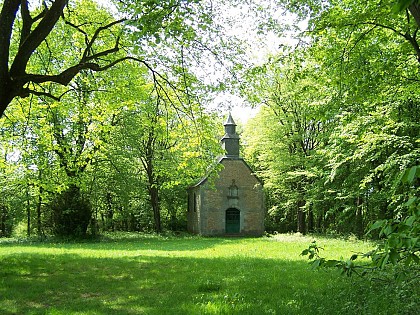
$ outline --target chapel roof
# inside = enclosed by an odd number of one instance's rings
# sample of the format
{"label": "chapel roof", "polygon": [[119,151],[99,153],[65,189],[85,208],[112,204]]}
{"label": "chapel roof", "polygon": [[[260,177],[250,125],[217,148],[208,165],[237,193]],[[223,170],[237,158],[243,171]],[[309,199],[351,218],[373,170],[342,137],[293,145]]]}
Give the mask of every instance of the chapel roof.
{"label": "chapel roof", "polygon": [[224,126],[228,125],[232,125],[237,126],[235,122],[232,117],[231,113],[230,111],[227,119],[225,123],[224,122]]}

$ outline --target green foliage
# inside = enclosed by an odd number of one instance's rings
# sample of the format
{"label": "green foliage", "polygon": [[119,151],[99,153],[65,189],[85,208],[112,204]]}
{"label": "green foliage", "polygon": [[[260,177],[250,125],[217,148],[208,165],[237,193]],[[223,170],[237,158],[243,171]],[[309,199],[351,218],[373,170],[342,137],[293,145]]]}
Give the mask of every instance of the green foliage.
{"label": "green foliage", "polygon": [[307,227],[305,217],[311,217],[311,205],[307,202],[308,186],[312,184],[317,175],[317,169],[312,167],[312,157],[324,138],[328,125],[322,115],[323,110],[322,106],[328,101],[328,90],[322,86],[326,79],[308,54],[299,50],[287,57],[281,56],[272,64],[267,66],[265,70],[267,79],[261,79],[260,99],[265,99],[265,106],[261,107],[260,112],[245,130],[244,137],[246,143],[245,156],[255,167],[264,181],[270,201],[269,214],[275,219],[288,222],[283,227],[277,226],[282,231],[292,230],[306,233],[308,229],[312,231],[314,227],[311,220]]}
{"label": "green foliage", "polygon": [[[380,220],[374,222],[368,230],[368,234],[374,231],[379,231],[380,240],[378,245],[375,249],[363,254],[354,254],[347,260],[332,260],[323,258],[319,254],[321,248],[314,242],[306,249],[302,251],[301,255],[308,257],[314,267],[335,267],[341,269],[343,273],[349,276],[361,269],[365,274],[367,270],[385,269],[390,264],[404,264],[408,267],[420,264],[420,244],[419,240],[420,234],[420,204],[417,195],[419,190],[420,166],[414,166],[401,173],[399,180],[400,185],[406,184],[410,186],[410,191],[416,195],[411,197],[404,204],[408,211],[399,218]],[[359,257],[370,258],[372,263],[366,265],[358,265],[353,262]]]}
{"label": "green foliage", "polygon": [[[44,97],[35,97],[12,103],[0,124],[2,135],[0,149],[4,160],[0,166],[5,178],[1,177],[4,201],[9,210],[10,224],[27,221],[28,235],[35,230],[39,236],[59,232],[64,221],[62,215],[65,200],[76,203],[80,201],[76,195],[73,200],[68,191],[73,186],[80,187],[80,194],[92,207],[92,232],[103,230],[152,230],[154,219],[148,196],[148,188],[160,186],[161,194],[159,201],[163,207],[164,227],[181,229],[185,224],[184,214],[186,206],[185,188],[203,173],[208,163],[218,152],[217,138],[213,136],[214,120],[202,112],[203,108],[195,100],[200,98],[204,87],[185,66],[180,67],[179,60],[172,67],[177,71],[171,77],[169,68],[161,69],[149,76],[151,69],[137,60],[118,64],[104,72],[98,73],[83,71],[73,79],[69,90],[53,85],[48,86],[49,91],[62,95],[60,102]],[[93,17],[102,23],[109,23],[113,21],[111,14],[105,10],[99,10],[93,1],[78,1],[71,4],[66,20],[74,26],[59,21],[49,36],[49,41],[40,45],[29,66],[32,72],[59,72],[62,66],[69,66],[78,60],[87,39],[95,34],[97,23],[85,23]],[[153,172],[151,185],[143,164],[149,157],[145,147],[148,137],[155,145],[156,153],[153,157]],[[104,30],[91,50],[100,51],[113,44],[115,33],[110,30]],[[65,59],[61,61],[62,41],[72,42],[72,46],[66,48]],[[120,43],[132,45],[127,39],[128,34],[121,34]],[[56,204],[59,210],[49,208],[49,204]],[[114,57],[124,57],[125,53],[119,52]],[[74,232],[83,234],[85,229],[83,222],[81,232]],[[74,224],[68,220],[70,231]],[[149,2],[151,15],[153,5]]]}
{"label": "green foliage", "polygon": [[92,210],[89,201],[85,199],[82,195],[79,187],[72,185],[53,200],[50,205],[53,217],[54,234],[61,237],[71,237],[82,238],[87,236],[87,229],[90,223],[92,215]]}
{"label": "green foliage", "polygon": [[[420,116],[418,91],[416,47],[417,19],[413,9],[417,2],[403,2],[399,10],[407,8],[407,14],[391,12],[396,1],[362,3],[358,1],[283,1],[284,7],[295,14],[296,19],[308,20],[308,31],[300,35],[302,45],[291,51],[281,52],[271,58],[268,63],[249,72],[251,86],[248,100],[264,103],[259,115],[251,123],[246,139],[248,146],[244,154],[254,165],[266,186],[271,230],[295,230],[298,222],[303,219],[306,227],[300,224],[302,233],[308,230],[324,232],[364,235],[370,223],[379,220],[399,220],[407,214],[405,204],[410,188],[406,185],[397,185],[396,180],[401,170],[418,164],[420,155],[418,138]],[[312,144],[312,150],[304,150],[307,144]]]}
{"label": "green foliage", "polygon": [[365,272],[367,267],[356,265],[354,261],[360,256],[357,254],[353,254],[349,259],[345,260],[326,259],[320,255],[320,251],[324,249],[324,248],[318,246],[317,242],[313,241],[308,248],[302,251],[301,256],[308,256],[308,260],[312,260],[310,263],[313,268],[336,268],[340,270],[342,274],[346,274],[344,275],[350,276],[354,273],[359,274],[358,269],[363,269]]}
{"label": "green foliage", "polygon": [[401,173],[401,184],[405,184],[410,186],[411,195],[407,201],[403,205],[407,210],[398,217],[391,219],[377,221],[372,224],[368,232],[379,231],[379,237],[384,239],[376,249],[366,255],[372,258],[373,263],[375,267],[383,268],[389,263],[396,264],[402,262],[409,266],[411,263],[420,264],[420,204],[418,196],[419,188],[420,166],[414,166]]}

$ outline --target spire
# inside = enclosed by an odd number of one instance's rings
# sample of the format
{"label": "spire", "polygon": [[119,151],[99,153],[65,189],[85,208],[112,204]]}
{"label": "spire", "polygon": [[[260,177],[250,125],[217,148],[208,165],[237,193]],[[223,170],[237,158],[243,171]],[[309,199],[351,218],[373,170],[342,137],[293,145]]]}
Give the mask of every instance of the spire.
{"label": "spire", "polygon": [[236,132],[236,126],[237,126],[232,117],[230,112],[229,111],[229,116],[224,124],[225,132],[225,134],[221,140],[222,146],[223,148],[226,152],[226,156],[233,157],[239,157],[239,136]]}
{"label": "spire", "polygon": [[230,111],[227,119],[224,125],[226,126],[227,125],[233,125],[237,126],[236,125],[232,117],[231,113]]}
{"label": "spire", "polygon": [[224,122],[225,132],[227,134],[236,134],[236,126],[237,126],[232,117],[230,111],[227,119],[225,123]]}

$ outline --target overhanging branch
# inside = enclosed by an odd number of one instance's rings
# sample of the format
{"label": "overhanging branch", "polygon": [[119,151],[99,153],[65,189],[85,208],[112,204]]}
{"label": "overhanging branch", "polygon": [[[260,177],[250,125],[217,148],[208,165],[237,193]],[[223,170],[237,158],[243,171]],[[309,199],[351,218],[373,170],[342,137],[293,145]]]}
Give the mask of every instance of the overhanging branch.
{"label": "overhanging branch", "polygon": [[26,67],[29,60],[31,56],[35,50],[45,39],[51,31],[56,24],[61,15],[64,8],[67,4],[69,0],[55,0],[45,14],[39,23],[35,28],[23,41],[17,53],[10,69],[10,75],[12,78],[20,76],[25,73]]}
{"label": "overhanging branch", "polygon": [[[110,28],[114,26],[115,25],[120,24],[126,21],[126,19],[121,19],[112,22],[104,26],[98,28],[95,32],[90,41],[88,41],[87,46],[83,55],[82,60],[90,60],[94,58],[95,57],[89,56],[89,54],[95,41],[98,37],[101,32]],[[117,40],[116,46],[118,46],[119,38]]]}

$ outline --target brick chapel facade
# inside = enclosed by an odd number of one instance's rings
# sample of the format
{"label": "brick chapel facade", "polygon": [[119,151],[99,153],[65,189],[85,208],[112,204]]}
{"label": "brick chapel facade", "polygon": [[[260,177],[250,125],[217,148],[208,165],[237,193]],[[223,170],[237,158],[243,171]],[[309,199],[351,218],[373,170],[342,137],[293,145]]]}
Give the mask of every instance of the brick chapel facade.
{"label": "brick chapel facade", "polygon": [[221,168],[217,168],[212,172],[217,172],[214,178],[207,176],[188,189],[188,211],[187,215],[189,232],[206,236],[214,236],[233,235],[244,236],[248,235],[259,236],[264,233],[264,221],[265,213],[263,187],[261,182],[243,158],[239,154],[239,136],[236,132],[236,125],[230,114],[224,125],[225,133],[221,141],[225,154],[216,161],[221,164]]}

